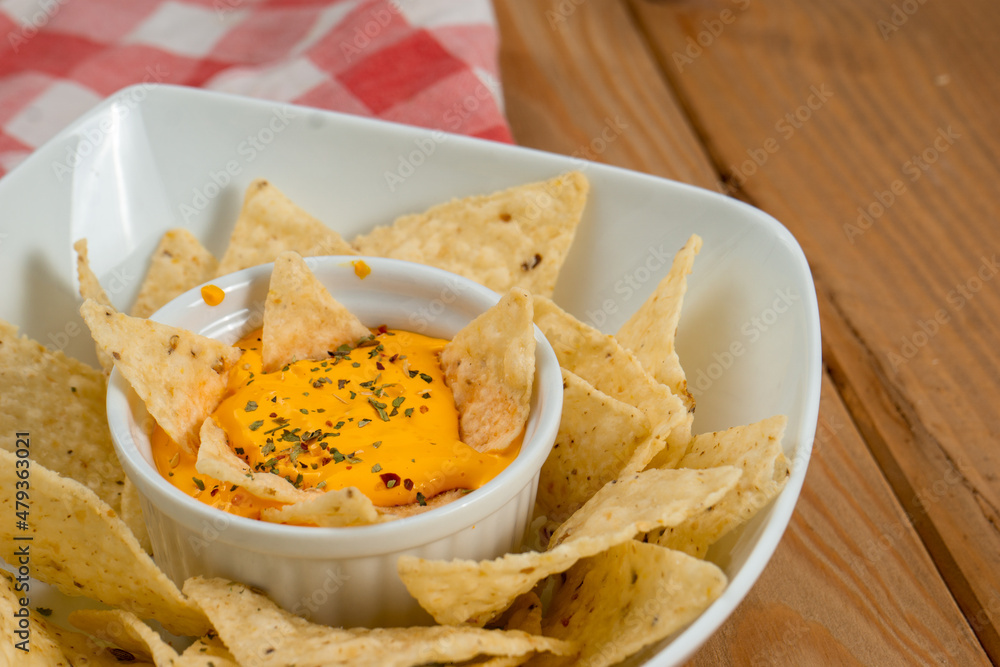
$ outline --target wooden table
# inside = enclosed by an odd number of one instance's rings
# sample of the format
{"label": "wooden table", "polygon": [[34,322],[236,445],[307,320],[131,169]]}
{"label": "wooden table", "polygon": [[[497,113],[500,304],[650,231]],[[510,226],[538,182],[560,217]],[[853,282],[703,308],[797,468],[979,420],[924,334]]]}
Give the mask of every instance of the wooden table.
{"label": "wooden table", "polygon": [[[772,561],[744,603],[693,660],[692,665],[1000,664],[1000,409],[1000,277],[1000,196],[1000,4],[990,0],[630,0],[496,0],[507,111],[519,144],[581,156],[729,193],[774,215],[800,240],[814,272],[823,326],[825,372],[821,413],[813,457],[796,513]],[[627,127],[612,141],[594,141],[615,119]]]}

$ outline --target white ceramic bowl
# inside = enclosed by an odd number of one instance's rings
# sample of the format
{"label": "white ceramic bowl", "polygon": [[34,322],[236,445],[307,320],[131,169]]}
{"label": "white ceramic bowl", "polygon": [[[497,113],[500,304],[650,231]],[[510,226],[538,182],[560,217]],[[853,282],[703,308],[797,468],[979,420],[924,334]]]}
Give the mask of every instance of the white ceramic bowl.
{"label": "white ceramic bowl", "polygon": [[[489,559],[508,553],[520,542],[532,513],[540,470],[558,431],[562,405],[562,380],[558,362],[546,339],[536,327],[536,369],[530,413],[520,454],[505,470],[478,490],[428,512],[382,524],[360,527],[322,528],[279,525],[232,515],[204,504],[175,488],[155,469],[148,434],[152,422],[141,400],[117,370],[110,377],[107,408],[115,448],[126,472],[139,491],[156,562],[178,584],[193,575],[222,576],[264,589],[281,606],[318,622],[351,627],[421,624],[431,620],[406,590],[396,572],[396,562],[401,553],[436,559]],[[495,292],[452,273],[399,260],[364,257],[372,272],[362,280],[355,275],[352,263],[357,257],[334,256],[306,258],[313,272],[335,297],[369,327],[385,325],[447,339],[500,298]],[[264,264],[211,281],[226,292],[219,306],[207,306],[196,287],[160,309],[151,319],[231,343],[259,327],[273,264]]]}
{"label": "white ceramic bowl", "polygon": [[[96,364],[93,345],[79,316],[73,240],[88,237],[91,263],[118,308],[131,305],[154,248],[165,230],[183,224],[217,255],[223,253],[246,188],[255,177],[267,178],[304,209],[348,238],[450,198],[485,193],[581,168],[591,183],[591,196],[553,297],[565,310],[609,333],[614,333],[668,272],[670,258],[692,232],[705,242],[691,275],[677,336],[677,349],[698,402],[693,430],[700,433],[752,422],[780,413],[789,416],[783,446],[792,464],[792,475],[776,501],[707,554],[731,579],[725,592],[689,626],[624,662],[630,666],[668,667],[683,664],[738,606],[770,559],[793,512],[806,474],[817,422],[822,371],[819,318],[814,286],[806,259],[792,234],[769,214],[716,192],[580,159],[402,125],[268,101],[165,85],[142,85],[122,90],[73,123],[0,181],[0,284],[25,287],[0,291],[0,316],[48,346]],[[38,605],[53,608],[55,619],[72,607],[73,600],[49,594],[39,585]],[[263,145],[248,151],[250,137]],[[273,121],[282,131],[269,133]]]}

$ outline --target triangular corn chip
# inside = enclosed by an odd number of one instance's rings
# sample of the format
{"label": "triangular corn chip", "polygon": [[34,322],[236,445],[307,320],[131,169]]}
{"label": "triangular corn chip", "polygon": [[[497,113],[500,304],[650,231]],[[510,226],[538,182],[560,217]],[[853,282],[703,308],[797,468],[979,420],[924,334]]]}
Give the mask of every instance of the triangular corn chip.
{"label": "triangular corn chip", "polygon": [[[27,614],[22,616],[21,600],[25,598],[25,590],[17,591],[13,574],[0,569],[0,638],[6,639],[0,647],[0,664],[21,667],[67,667],[71,666],[102,667],[121,667],[123,662],[136,667],[152,667],[153,663],[117,649],[113,649],[85,634],[64,629],[52,623],[34,608],[27,610]],[[22,622],[27,622],[27,630],[22,626]]]}
{"label": "triangular corn chip", "polygon": [[[69,596],[83,595],[135,613],[144,618],[154,618],[174,634],[199,636],[210,627],[203,615],[188,601],[142,549],[132,534],[111,508],[85,487],[71,479],[64,478],[34,462],[30,468],[31,515],[23,526],[12,521],[0,522],[0,557],[9,562],[17,562],[18,550],[30,544],[31,573],[33,577],[50,584]],[[19,459],[8,451],[0,451],[0,506],[14,508]],[[18,540],[30,537],[30,542]]]}
{"label": "triangular corn chip", "polygon": [[283,667],[290,664],[299,667],[406,667],[439,662],[457,662],[483,655],[521,655],[536,651],[572,652],[573,645],[515,630],[487,630],[476,628],[430,627],[348,630],[313,624],[281,609],[270,600],[241,584],[220,579],[207,579],[196,577],[185,582],[184,590],[208,615],[223,641],[240,663],[260,667]]}
{"label": "triangular corn chip", "polygon": [[440,354],[446,382],[453,393],[460,416],[460,433],[462,441],[481,452],[504,449],[520,436],[527,421],[535,368],[535,345],[531,295],[522,288],[512,288],[498,303],[476,318],[456,334]]}
{"label": "triangular corn chip", "polygon": [[702,238],[693,234],[676,255],[669,273],[659,284],[654,292],[618,331],[616,337],[620,344],[631,351],[650,374],[660,382],[666,385],[683,400],[689,411],[694,409],[694,400],[687,388],[687,381],[674,345],[683,301],[687,286],[687,275],[691,272],[695,257],[702,247]]}
{"label": "triangular corn chip", "polygon": [[11,451],[16,447],[17,432],[30,433],[30,458],[58,473],[84,484],[117,511],[121,508],[121,497],[125,476],[113,447],[106,415],[106,378],[101,372],[58,351],[50,351],[39,343],[19,334],[16,328],[0,319],[0,448]]}
{"label": "triangular corn chip", "polygon": [[423,213],[400,217],[390,226],[378,227],[354,240],[354,244],[362,253],[411,261],[434,266],[465,276],[503,294],[516,285],[538,294],[551,295],[583,212],[589,187],[587,180],[580,172],[572,172],[546,181],[519,186],[491,194],[458,199],[435,206]]}
{"label": "triangular corn chip", "polygon": [[369,498],[355,487],[341,489],[331,489],[313,497],[279,508],[264,508],[261,512],[261,519],[269,522],[326,527],[338,527],[364,525],[375,523],[381,520],[379,512]]}
{"label": "triangular corn chip", "polygon": [[242,459],[237,456],[230,447],[225,431],[209,416],[204,422],[200,430],[200,443],[196,465],[197,471],[218,481],[238,485],[257,497],[287,503],[296,503],[313,498],[314,494],[298,489],[287,480],[279,475],[265,472],[253,472],[250,466]]}
{"label": "triangular corn chip", "polygon": [[734,467],[722,466],[703,470],[650,470],[613,480],[596,493],[585,505],[560,526],[550,540],[549,551],[565,543],[623,531],[623,526],[633,535],[633,524],[643,531],[642,526],[654,523],[667,526],[677,525],[688,517],[700,510],[712,506],[736,485],[741,476],[740,470]]}
{"label": "triangular corn chip", "polygon": [[731,428],[727,430],[699,435],[692,441],[689,451],[680,461],[679,468],[708,469],[718,466],[734,466],[744,471],[739,483],[716,504],[704,512],[690,517],[681,524],[651,533],[649,541],[702,558],[710,546],[734,528],[746,522],[771,501],[784,487],[790,474],[790,467],[781,447],[781,440],[787,420],[785,416],[776,416],[753,424]]}
{"label": "triangular corn chip", "polygon": [[295,360],[328,358],[330,352],[345,344],[353,346],[372,333],[356,317],[334,298],[313,274],[299,254],[289,251],[281,254],[275,259],[263,316],[262,351],[264,372],[271,372]]}
{"label": "triangular corn chip", "polygon": [[638,409],[603,393],[572,372],[562,368],[564,390],[562,418],[552,451],[541,469],[536,504],[536,513],[558,523],[565,520],[608,482],[618,476],[637,448],[650,434],[649,420]]}
{"label": "triangular corn chip", "polygon": [[188,647],[174,663],[174,667],[241,667],[235,658],[214,632],[200,638]]}
{"label": "triangular corn chip", "polygon": [[[111,302],[90,266],[86,239],[78,239],[73,246],[77,253],[77,270],[80,294],[83,299],[92,299],[104,306],[111,306]],[[114,361],[100,346],[96,346],[96,352],[99,364],[106,375],[110,374]]]}
{"label": "triangular corn chip", "polygon": [[217,275],[223,275],[256,265],[272,262],[281,252],[292,250],[304,256],[358,254],[355,250],[337,233],[301,209],[275,187],[265,180],[257,179],[247,188],[242,208],[230,238],[228,247],[217,269]]}
{"label": "triangular corn chip", "polygon": [[530,663],[533,667],[558,667],[573,665],[604,667],[616,664],[628,656],[676,632],[693,620],[721,594],[727,583],[726,575],[714,564],[654,545],[631,540],[603,553],[579,562],[565,574],[565,578],[554,595],[543,625],[545,635],[575,641],[581,648],[578,654],[564,658],[540,655]]}
{"label": "triangular corn chip", "polygon": [[148,411],[168,435],[177,443],[194,451],[198,441],[198,429],[224,396],[228,381],[228,371],[242,354],[239,349],[180,328],[122,314],[88,299],[81,308],[82,314],[97,344],[112,356],[118,369],[143,401]]}
{"label": "triangular corn chip", "polygon": [[56,639],[38,623],[41,619],[38,613],[21,605],[20,600],[25,598],[24,592],[15,592],[13,577],[8,571],[0,570],[0,664],[12,666],[21,665],[28,667],[70,667],[71,664],[64,654]]}
{"label": "triangular corn chip", "polygon": [[218,267],[218,261],[198,240],[191,232],[182,228],[168,230],[161,239],[152,257],[150,265],[130,314],[136,317],[148,317],[168,302],[188,290],[208,280],[215,275]]}
{"label": "triangular corn chip", "polygon": [[402,505],[379,507],[379,512],[383,514],[386,521],[392,518],[402,518],[417,515],[445,505],[467,494],[467,490],[463,489],[455,489],[446,491],[425,499],[424,503],[416,502]]}
{"label": "triangular corn chip", "polygon": [[516,629],[537,635],[542,634],[542,602],[535,592],[531,591],[518,597],[511,605],[497,620],[491,627],[501,627],[507,629]]}
{"label": "triangular corn chip", "polygon": [[603,393],[637,408],[645,414],[651,425],[651,435],[636,447],[632,457],[623,467],[622,474],[642,470],[662,450],[667,461],[676,463],[685,452],[690,438],[690,416],[682,401],[666,386],[656,381],[630,352],[621,346],[612,336],[606,335],[578,320],[545,297],[536,296],[534,300],[534,320],[552,345],[561,366],[578,375]]}
{"label": "triangular corn chip", "polygon": [[508,607],[516,597],[531,590],[538,582],[550,575],[563,572],[579,560],[602,552],[656,526],[674,525],[718,501],[738,480],[740,472],[733,468],[726,467],[703,471],[685,470],[650,470],[609,483],[565,523],[554,536],[549,551],[509,554],[493,560],[481,561],[460,560],[434,561],[404,555],[399,558],[396,569],[408,590],[439,623],[484,625],[494,615]]}
{"label": "triangular corn chip", "polygon": [[162,636],[132,613],[118,609],[110,610],[85,609],[71,612],[68,619],[73,626],[92,636],[110,643],[134,656],[150,659],[157,665],[172,666],[179,657],[177,651],[163,640]]}

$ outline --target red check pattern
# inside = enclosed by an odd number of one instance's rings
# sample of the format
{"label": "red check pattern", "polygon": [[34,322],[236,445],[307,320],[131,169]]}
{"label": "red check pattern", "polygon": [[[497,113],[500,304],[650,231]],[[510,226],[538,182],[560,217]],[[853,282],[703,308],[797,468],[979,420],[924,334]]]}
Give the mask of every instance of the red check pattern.
{"label": "red check pattern", "polygon": [[500,141],[512,141],[501,107],[496,54],[498,36],[490,0],[25,0],[0,3],[0,177],[73,120],[117,90],[136,83],[166,83],[193,86],[369,116]]}

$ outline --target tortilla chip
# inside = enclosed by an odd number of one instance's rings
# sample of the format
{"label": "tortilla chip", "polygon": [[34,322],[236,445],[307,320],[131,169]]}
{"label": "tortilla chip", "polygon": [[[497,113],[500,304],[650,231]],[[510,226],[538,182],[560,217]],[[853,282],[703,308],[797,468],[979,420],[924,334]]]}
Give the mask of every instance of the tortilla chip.
{"label": "tortilla chip", "polygon": [[628,656],[676,632],[692,621],[721,594],[727,583],[726,575],[714,564],[654,545],[631,540],[603,553],[580,562],[567,572],[564,580],[554,595],[543,625],[545,635],[574,641],[581,647],[578,654],[564,658],[542,655],[531,662],[532,666],[551,667],[566,665],[587,665],[591,667],[603,667],[616,664]]}
{"label": "tortilla chip", "polygon": [[666,385],[683,400],[688,410],[694,410],[694,399],[687,387],[686,377],[675,348],[675,341],[683,300],[687,287],[687,275],[691,272],[695,258],[702,246],[702,238],[693,234],[676,255],[669,273],[659,284],[654,292],[618,331],[616,337],[620,344],[631,351],[650,374],[657,380]]}
{"label": "tortilla chip", "polygon": [[536,502],[536,514],[543,515],[557,523],[564,521],[610,480],[617,478],[637,447],[650,435],[649,420],[636,408],[602,393],[570,370],[562,369],[564,390],[562,418],[552,451],[541,469]]}
{"label": "tortilla chip", "polygon": [[310,270],[300,255],[294,252],[284,252],[275,259],[264,309],[262,340],[263,369],[265,373],[274,371],[295,360],[329,358],[329,353],[346,344],[353,347],[358,341],[371,335],[371,331],[331,295]]}
{"label": "tortilla chip", "polygon": [[460,416],[460,434],[462,441],[481,452],[504,449],[520,436],[527,421],[535,368],[535,345],[531,294],[521,288],[512,288],[498,303],[476,318],[454,336],[441,353],[441,363],[446,383],[452,391]]}
{"label": "tortilla chip", "polygon": [[[98,667],[122,667],[124,663],[130,667],[153,667],[154,663],[150,660],[135,656],[123,649],[109,646],[85,634],[68,630],[51,623],[46,619],[39,618],[33,622],[33,630],[36,626],[42,631],[48,633],[59,645],[60,649],[71,665],[75,666]],[[173,667],[181,667],[175,663]]]}
{"label": "tortilla chip", "polygon": [[[77,253],[77,269],[80,295],[84,300],[93,299],[102,305],[111,306],[111,302],[90,266],[86,239],[78,239],[73,246]],[[97,345],[96,352],[100,366],[106,375],[110,373],[114,362],[112,358]]]}
{"label": "tortilla chip", "polygon": [[590,186],[582,173],[572,172],[546,181],[522,185],[491,194],[458,199],[432,207],[423,213],[400,217],[390,226],[382,226],[354,239],[353,243],[362,253],[412,261],[442,268],[474,280],[500,293],[505,293],[516,285],[536,294],[551,295],[580,221]]}
{"label": "tortilla chip", "polygon": [[319,493],[300,490],[283,477],[270,473],[255,473],[247,463],[236,455],[230,447],[226,433],[210,416],[203,423],[200,433],[200,442],[195,470],[218,481],[238,485],[256,497],[288,503],[297,503],[317,497]]}
{"label": "tortilla chip", "polygon": [[20,618],[13,615],[20,612],[20,599],[25,597],[25,591],[16,591],[13,574],[0,569],[0,640],[4,641],[0,648],[0,664],[45,667],[59,666],[120,667],[123,662],[136,666],[153,665],[147,660],[137,660],[125,651],[119,651],[117,655],[102,643],[87,635],[62,628],[50,622],[32,607],[24,618],[30,632],[30,652],[21,651],[16,645],[24,638],[16,633],[23,630],[20,626]]}
{"label": "tortilla chip", "polygon": [[497,627],[520,630],[537,635],[542,634],[542,604],[538,595],[532,591],[519,596],[498,620]]}
{"label": "tortilla chip", "polygon": [[710,470],[650,470],[608,484],[555,533],[549,551],[509,554],[493,560],[475,561],[458,559],[450,561],[432,561],[404,555],[397,560],[397,571],[408,590],[438,623],[483,625],[495,614],[507,608],[517,596],[526,593],[547,576],[565,571],[580,559],[600,553],[615,545],[632,539],[636,534],[664,526],[675,525],[716,502],[737,483],[740,473],[735,468],[726,467]]}
{"label": "tortilla chip", "polygon": [[680,468],[708,469],[718,466],[735,466],[743,471],[740,481],[715,505],[675,526],[650,533],[649,541],[673,549],[679,550],[696,557],[703,558],[709,547],[733,529],[747,521],[772,500],[784,487],[790,474],[790,467],[781,447],[781,440],[787,421],[786,416],[776,416],[756,423],[698,436],[694,439],[688,452],[679,463]]}
{"label": "tortilla chip", "polygon": [[629,526],[628,532],[632,532],[631,523],[641,526],[653,523],[668,526],[675,526],[699,511],[713,506],[731,489],[735,487],[741,476],[740,470],[730,466],[721,466],[703,470],[674,469],[650,470],[613,480],[594,495],[581,509],[576,512],[552,535],[549,550],[578,539],[600,536],[622,530],[621,526]]}
{"label": "tortilla chip", "polygon": [[654,457],[664,449],[666,461],[675,463],[682,457],[690,440],[690,416],[682,400],[666,386],[656,381],[642,366],[637,359],[613,338],[585,324],[560,308],[548,298],[536,296],[534,300],[534,319],[552,346],[562,366],[579,376],[605,394],[639,409],[650,421],[651,435],[636,447],[631,458],[624,466],[622,475],[644,469]]}
{"label": "tortilla chip", "polygon": [[159,634],[130,612],[119,610],[101,610],[87,609],[72,612],[69,616],[70,623],[87,634],[94,636],[130,653],[134,656],[152,660],[157,665],[171,666],[179,656],[175,649],[165,642]]}
{"label": "tortilla chip", "polygon": [[168,302],[192,288],[208,280],[215,275],[218,267],[218,261],[198,240],[191,232],[181,227],[167,231],[161,239],[151,259],[150,265],[130,314],[135,317],[148,317]]}
{"label": "tortilla chip", "polygon": [[403,518],[420,514],[445,505],[466,495],[468,491],[464,489],[453,489],[438,494],[426,499],[423,504],[416,502],[402,505],[382,507],[378,508],[379,512],[384,515],[384,519],[395,518]]}
{"label": "tortilla chip", "polygon": [[57,641],[40,624],[40,615],[33,610],[21,606],[20,601],[29,599],[25,592],[15,592],[12,574],[0,569],[0,663],[7,665],[23,665],[27,667],[70,667],[71,664],[62,651]]}
{"label": "tortilla chip", "polygon": [[[14,521],[0,522],[0,557],[9,562],[17,562],[18,549],[29,543],[14,540],[19,537],[30,537],[31,573],[34,578],[54,586],[67,595],[88,597],[157,620],[174,634],[199,636],[209,629],[207,620],[180,592],[143,550],[132,534],[111,508],[87,488],[71,479],[64,478],[36,463],[30,464],[30,489],[31,505],[26,528],[19,528]],[[15,503],[17,472],[26,468],[16,465],[21,459],[6,451],[0,451],[0,505],[13,508]]]}
{"label": "tortilla chip", "polygon": [[10,451],[15,450],[18,433],[30,433],[30,455],[33,460],[60,474],[84,484],[118,512],[121,506],[121,495],[125,476],[113,447],[106,415],[106,379],[101,372],[58,351],[50,351],[39,343],[24,336],[18,336],[17,328],[0,319],[0,448]]}
{"label": "tortilla chip", "polygon": [[174,441],[192,451],[197,447],[199,427],[221,400],[227,389],[229,370],[240,357],[241,351],[237,348],[183,329],[119,313],[88,299],[81,308],[81,312],[96,342],[113,357],[119,370],[143,401],[150,414]]}
{"label": "tortilla chip", "polygon": [[220,579],[208,579],[197,577],[188,580],[184,585],[185,592],[200,605],[211,619],[222,640],[240,663],[264,667],[292,665],[297,666],[405,667],[437,662],[451,662],[469,659],[479,655],[522,655],[533,651],[546,650],[569,653],[573,645],[518,631],[486,630],[475,628],[427,627],[346,630],[314,624],[281,609],[266,597],[241,584]]}
{"label": "tortilla chip", "polygon": [[261,512],[261,519],[268,522],[325,527],[337,527],[367,525],[380,521],[380,514],[370,499],[356,488],[349,487],[344,489],[332,489],[304,500],[279,508],[264,508]]}
{"label": "tortilla chip", "polygon": [[186,649],[174,663],[174,667],[239,667],[239,664],[217,635],[213,632],[197,640]]}
{"label": "tortilla chip", "polygon": [[128,477],[125,477],[121,495],[121,505],[120,516],[123,522],[127,525],[144,550],[151,555],[152,551],[151,542],[141,508],[141,500],[138,490]]}
{"label": "tortilla chip", "polygon": [[[530,592],[517,598],[511,606],[491,627],[497,627],[509,630],[521,630],[533,635],[541,635],[542,609],[542,604],[537,594]],[[486,657],[454,664],[458,667],[516,667],[526,663],[534,657],[537,653],[531,653],[519,656]]]}
{"label": "tortilla chip", "polygon": [[242,209],[232,232],[227,249],[217,269],[217,275],[224,275],[246,268],[270,262],[283,252],[293,250],[303,256],[334,255],[357,255],[356,251],[337,233],[304,211],[266,180],[257,179],[247,188]]}

